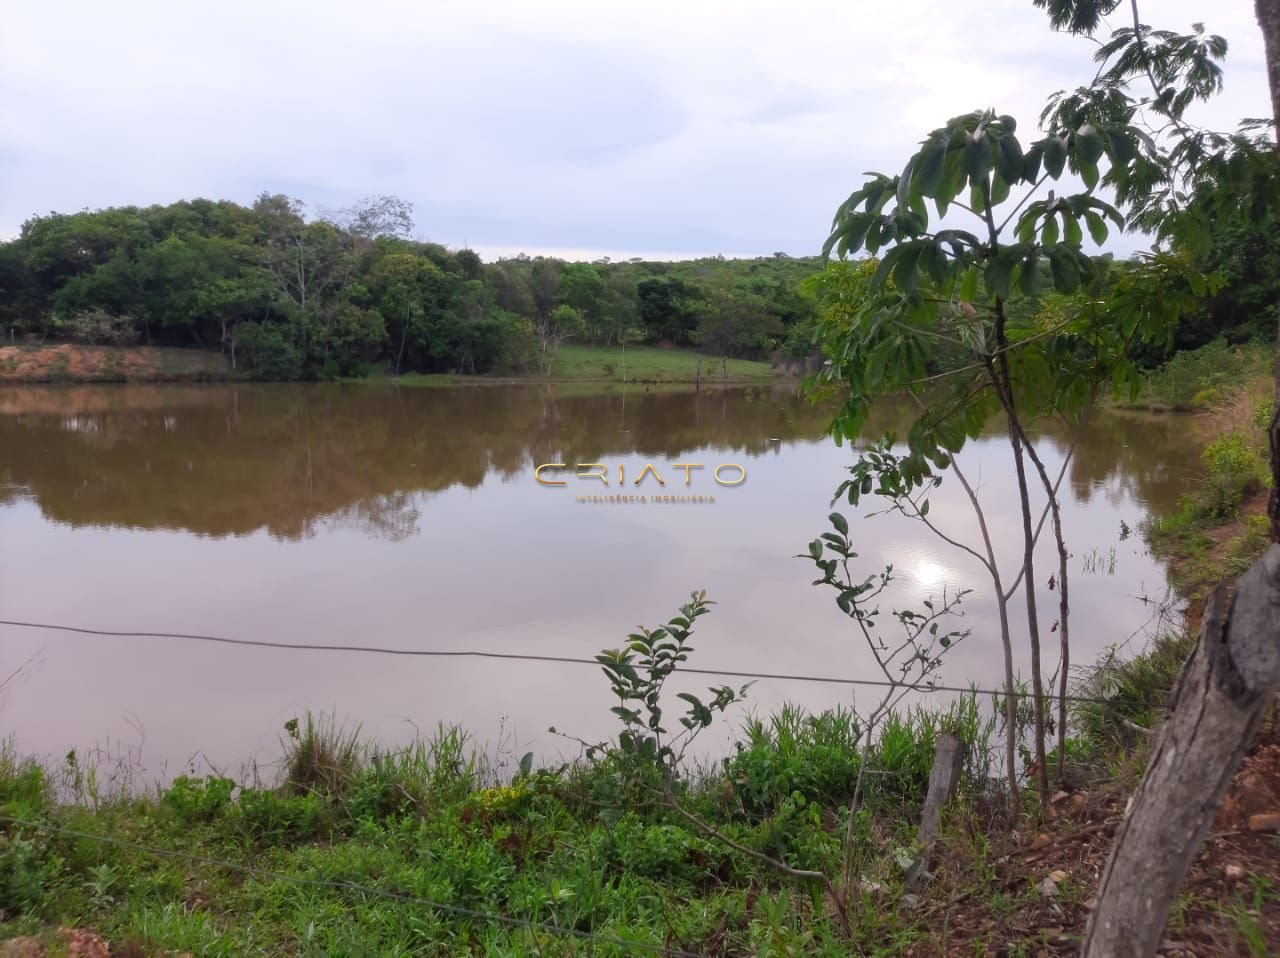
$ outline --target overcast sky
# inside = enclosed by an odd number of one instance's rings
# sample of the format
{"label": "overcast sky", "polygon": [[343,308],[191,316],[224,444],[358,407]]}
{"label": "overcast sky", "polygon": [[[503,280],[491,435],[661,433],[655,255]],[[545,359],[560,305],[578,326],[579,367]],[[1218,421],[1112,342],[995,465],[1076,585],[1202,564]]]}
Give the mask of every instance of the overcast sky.
{"label": "overcast sky", "polygon": [[[523,251],[573,256],[813,253],[821,246],[833,209],[869,169],[897,170],[922,136],[954,114],[992,106],[1033,127],[1048,93],[1087,82],[1092,74],[1089,41],[1054,35],[1030,0],[843,0],[694,0],[641,2],[368,0],[353,2],[254,0],[66,2],[59,0],[6,0],[0,38],[0,236],[11,238],[31,214],[204,197],[250,202],[262,190],[287,193],[318,207],[346,206],[368,193],[391,193],[413,202],[419,237],[495,256]],[[1198,19],[1230,41],[1226,92],[1199,120],[1230,129],[1239,117],[1269,115],[1260,37],[1249,0],[1145,2],[1144,20],[1182,30]]]}

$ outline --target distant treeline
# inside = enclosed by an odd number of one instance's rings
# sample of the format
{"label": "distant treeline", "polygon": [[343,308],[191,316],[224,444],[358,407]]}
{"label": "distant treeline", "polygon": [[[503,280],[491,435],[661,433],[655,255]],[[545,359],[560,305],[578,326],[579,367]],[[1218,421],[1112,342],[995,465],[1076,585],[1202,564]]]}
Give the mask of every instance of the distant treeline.
{"label": "distant treeline", "polygon": [[[369,197],[349,209],[308,213],[300,200],[265,193],[250,206],[201,199],[145,208],[128,207],[35,217],[24,224],[18,239],[0,245],[0,334],[6,340],[118,345],[147,344],[221,350],[238,374],[270,381],[358,376],[369,372],[552,373],[557,347],[567,341],[606,346],[645,343],[695,348],[709,357],[810,357],[822,302],[838,288],[818,257],[707,258],[675,262],[626,261],[566,262],[555,258],[522,256],[485,263],[474,251],[412,240],[411,206],[395,197]],[[1224,336],[1232,342],[1271,337],[1280,293],[1280,218],[1244,208],[1209,222],[1208,243],[1178,251],[1198,269],[1218,275],[1221,286],[1180,321],[1170,350],[1141,357],[1148,365]],[[1016,320],[1032,324],[1043,303],[1037,297],[1007,304]],[[1087,294],[1107,297],[1109,280]]]}
{"label": "distant treeline", "polygon": [[18,239],[0,245],[0,324],[5,340],[184,346],[223,351],[237,371],[256,378],[283,380],[361,375],[375,368],[391,372],[551,372],[556,347],[566,340],[599,345],[646,343],[694,347],[713,357],[764,358],[780,350],[799,357],[809,354],[817,305],[801,288],[802,281],[822,269],[818,258],[703,259],[684,262],[570,262],[527,255],[486,264],[475,252],[412,240],[411,207],[394,197],[371,197],[352,208],[309,215],[300,201],[263,193],[251,207],[201,199],[145,208],[127,207],[37,217],[25,223]]}

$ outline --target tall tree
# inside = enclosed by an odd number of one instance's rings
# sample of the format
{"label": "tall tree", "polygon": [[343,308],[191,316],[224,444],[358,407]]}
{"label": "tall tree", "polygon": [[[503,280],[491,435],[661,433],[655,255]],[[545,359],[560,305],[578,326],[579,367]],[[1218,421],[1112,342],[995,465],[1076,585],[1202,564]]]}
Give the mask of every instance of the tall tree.
{"label": "tall tree", "polygon": [[[1276,399],[1269,428],[1273,485],[1269,506],[1271,546],[1235,584],[1231,595],[1223,582],[1208,596],[1201,633],[1172,693],[1164,721],[1152,745],[1148,766],[1129,804],[1101,878],[1096,907],[1091,912],[1082,949],[1085,956],[1154,955],[1160,944],[1170,909],[1227,788],[1280,685],[1280,465],[1280,309],[1273,303],[1277,325]],[[1142,22],[1137,0],[1129,0],[1133,26],[1117,30],[1100,51],[1110,65],[1076,101],[1128,106],[1130,80],[1146,81],[1149,92],[1138,101],[1161,125],[1155,131],[1170,147],[1154,158],[1142,176],[1117,184],[1117,195],[1134,205],[1139,223],[1165,235],[1197,229],[1195,189],[1205,170],[1230,173],[1231,138],[1193,128],[1183,116],[1189,102],[1214,92],[1222,81],[1213,60],[1225,53],[1225,42],[1206,36],[1197,24],[1193,36],[1154,30]],[[1038,0],[1057,28],[1092,36],[1104,15],[1120,5],[1114,0]],[[1258,21],[1263,33],[1274,118],[1280,126],[1280,1],[1254,0]]]}
{"label": "tall tree", "polygon": [[[1274,124],[1273,130],[1277,132],[1277,154],[1280,158],[1280,0],[1255,0],[1256,16],[1263,35]],[[1277,326],[1276,353],[1276,384],[1274,393],[1272,417],[1269,426],[1272,484],[1268,505],[1271,542],[1280,542],[1280,301],[1275,306]],[[1280,262],[1276,270],[1280,273]]]}

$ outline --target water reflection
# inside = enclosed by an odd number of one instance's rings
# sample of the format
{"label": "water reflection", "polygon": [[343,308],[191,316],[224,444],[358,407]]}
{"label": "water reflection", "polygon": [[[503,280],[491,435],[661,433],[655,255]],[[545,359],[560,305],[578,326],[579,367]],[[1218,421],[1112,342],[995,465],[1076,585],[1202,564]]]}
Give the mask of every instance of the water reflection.
{"label": "water reflection", "polygon": [[[540,387],[398,389],[369,386],[145,387],[0,390],[0,617],[125,630],[200,632],[238,637],[427,649],[483,649],[590,657],[640,624],[661,622],[693,590],[706,587],[718,605],[700,624],[696,655],[705,667],[857,677],[875,673],[828,595],[811,587],[812,567],[793,558],[826,524],[829,499],[853,453],[824,439],[828,413],[784,389],[586,394]],[[23,747],[48,756],[108,739],[139,744],[149,775],[175,774],[196,753],[221,768],[274,755],[280,725],[304,708],[333,709],[363,723],[368,734],[394,742],[448,719],[492,738],[503,715],[513,748],[554,754],[561,742],[542,733],[550,724],[590,738],[608,731],[608,690],[591,669],[465,660],[399,659],[232,649],[140,639],[80,639],[7,629],[0,633],[0,677],[32,661],[0,697],[0,719]],[[1076,437],[1063,511],[1074,555],[1073,659],[1082,662],[1141,626],[1150,613],[1135,596],[1159,594],[1164,573],[1135,537],[1119,541],[1121,522],[1135,529],[1149,509],[1171,505],[1189,462],[1184,421],[1098,413]],[[982,568],[899,516],[883,515],[856,523],[860,571],[870,574],[893,562],[899,578],[886,605],[913,605],[944,588],[972,588],[963,623],[974,632],[949,658],[942,677],[950,684],[999,682],[999,638]],[[683,480],[665,464],[678,461],[713,463],[742,461],[749,479],[708,506],[576,506],[572,489],[538,487],[530,466],[552,461],[622,464],[631,478],[649,461],[661,464],[672,492]],[[1006,440],[995,433],[964,450],[966,473],[978,486],[1009,578],[1020,554],[1020,527]],[[770,682],[752,688],[753,707],[765,711],[790,698],[811,708],[850,703],[850,688]],[[931,518],[959,539],[973,535],[973,517],[957,483],[944,483],[933,495]],[[868,431],[905,430],[911,408],[889,402],[877,409]],[[1050,430],[1041,448],[1055,474],[1070,448],[1065,433]],[[1088,553],[1108,557],[1088,570],[1081,562]]]}
{"label": "water reflection", "polygon": [[625,391],[580,395],[554,387],[382,388],[369,386],[241,387],[33,390],[0,392],[0,473],[11,498],[21,487],[32,491],[48,519],[72,524],[182,530],[213,536],[240,535],[263,529],[284,540],[312,535],[317,520],[332,517],[343,525],[394,539],[413,534],[420,515],[413,492],[480,487],[487,477],[526,478],[533,462],[591,462],[620,453],[672,459],[697,448],[759,455],[776,448],[775,442],[821,437],[828,415],[788,389],[753,388],[696,393]]}

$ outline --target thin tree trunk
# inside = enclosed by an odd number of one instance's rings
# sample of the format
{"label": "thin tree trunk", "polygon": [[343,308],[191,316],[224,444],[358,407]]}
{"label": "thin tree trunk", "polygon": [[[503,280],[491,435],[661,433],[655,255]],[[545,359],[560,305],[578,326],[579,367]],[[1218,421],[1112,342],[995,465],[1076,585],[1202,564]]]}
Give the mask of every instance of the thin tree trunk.
{"label": "thin tree trunk", "polygon": [[1023,569],[1031,659],[1035,748],[1035,780],[1039,802],[1042,809],[1048,804],[1048,784],[1045,748],[1045,701],[1043,677],[1041,670],[1041,650],[1035,585],[1034,556],[1036,537],[1033,529],[1022,439],[1023,431],[1017,416],[1008,361],[1008,345],[1005,330],[1005,319],[1002,301],[997,301],[996,342],[999,355],[999,373],[989,361],[988,371],[1008,419],[1009,436],[1014,457],[1024,537],[1024,556]]}
{"label": "thin tree trunk", "polygon": [[1047,803],[1048,791],[1045,746],[1045,702],[1038,623],[1038,615],[1034,584],[1034,549],[1035,543],[1022,444],[1017,435],[1014,412],[1009,411],[1009,435],[1014,455],[1024,538],[1024,557],[1025,591],[1031,658],[1035,752],[1035,780],[1038,796],[1042,807]]}
{"label": "thin tree trunk", "polygon": [[407,305],[404,320],[404,324],[402,334],[402,340],[397,355],[395,366],[395,375],[400,376],[402,359],[406,344],[409,327],[410,310]]}
{"label": "thin tree trunk", "polygon": [[1069,650],[1069,620],[1068,555],[1063,534],[1057,489],[1029,438],[1019,423],[1020,436],[1027,454],[1036,469],[1048,497],[1056,546],[1059,559],[1058,581],[1059,603],[1060,667],[1057,730],[1057,756],[1055,774],[1056,781],[1061,784],[1064,773],[1070,655]]}
{"label": "thin tree trunk", "polygon": [[1121,822],[1085,933],[1083,956],[1153,956],[1161,941],[1168,915],[1182,882],[1201,845],[1229,783],[1280,686],[1280,545],[1274,544],[1237,582],[1234,596],[1229,596],[1226,582],[1218,585],[1208,598],[1199,640],[1180,676],[1141,783],[1131,798],[1130,811]]}
{"label": "thin tree trunk", "polygon": [[1068,572],[1068,554],[1063,537],[1058,503],[1054,495],[1051,500],[1055,539],[1059,555],[1059,610],[1060,666],[1057,740],[1056,782],[1060,786],[1064,781],[1066,758],[1067,712],[1070,660]]}
{"label": "thin tree trunk", "polygon": [[1016,736],[1017,714],[1017,703],[1015,691],[1013,653],[1008,611],[1008,598],[1004,592],[1001,576],[984,511],[975,491],[953,457],[951,461],[951,468],[959,480],[969,499],[977,518],[987,557],[987,566],[994,588],[1000,626],[1005,676],[1006,771],[1009,793],[1009,806],[1011,814],[1016,810],[1018,801]]}

